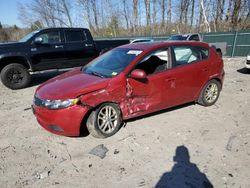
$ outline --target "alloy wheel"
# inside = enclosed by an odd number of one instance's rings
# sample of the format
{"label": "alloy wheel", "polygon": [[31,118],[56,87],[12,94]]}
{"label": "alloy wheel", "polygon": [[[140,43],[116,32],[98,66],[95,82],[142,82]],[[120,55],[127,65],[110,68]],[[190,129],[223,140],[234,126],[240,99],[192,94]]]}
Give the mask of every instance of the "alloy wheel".
{"label": "alloy wheel", "polygon": [[110,133],[115,130],[118,124],[118,115],[116,111],[112,106],[107,105],[100,109],[100,110],[97,117],[97,123],[99,130],[106,134]]}
{"label": "alloy wheel", "polygon": [[205,99],[207,103],[212,103],[217,99],[219,91],[218,87],[216,83],[211,83],[206,87],[205,94]]}

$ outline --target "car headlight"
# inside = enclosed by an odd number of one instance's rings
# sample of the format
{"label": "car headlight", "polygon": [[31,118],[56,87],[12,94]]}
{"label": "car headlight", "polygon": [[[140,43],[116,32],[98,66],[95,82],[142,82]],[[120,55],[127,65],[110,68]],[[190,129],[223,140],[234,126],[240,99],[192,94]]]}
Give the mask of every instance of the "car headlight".
{"label": "car headlight", "polygon": [[49,109],[59,109],[66,108],[73,105],[77,104],[79,101],[79,100],[77,97],[76,99],[60,100],[44,100],[43,106]]}

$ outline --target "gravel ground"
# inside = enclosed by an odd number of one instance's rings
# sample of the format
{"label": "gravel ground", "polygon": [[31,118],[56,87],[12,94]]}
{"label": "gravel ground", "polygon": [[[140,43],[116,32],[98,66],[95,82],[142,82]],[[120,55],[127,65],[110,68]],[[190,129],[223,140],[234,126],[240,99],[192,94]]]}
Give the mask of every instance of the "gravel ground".
{"label": "gravel ground", "polygon": [[35,90],[38,84],[56,74],[57,72],[33,75],[33,86],[28,88],[16,91],[9,90],[0,83],[0,187],[119,187],[172,187],[176,188],[189,187],[228,187],[246,188],[250,187],[250,118],[248,114],[250,109],[250,74],[243,68],[245,59],[241,58],[227,59],[225,61],[225,69],[226,75],[223,90],[219,99],[216,104],[210,107],[204,107],[192,104],[185,105],[138,119],[129,121],[117,134],[107,139],[96,139],[91,136],[79,137],[64,137],[51,134],[39,126],[30,108]]}

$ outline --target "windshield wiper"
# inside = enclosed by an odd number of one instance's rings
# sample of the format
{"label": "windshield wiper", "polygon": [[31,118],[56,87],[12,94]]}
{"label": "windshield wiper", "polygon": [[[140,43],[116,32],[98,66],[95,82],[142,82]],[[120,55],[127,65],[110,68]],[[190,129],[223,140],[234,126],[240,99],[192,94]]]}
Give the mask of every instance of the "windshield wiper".
{"label": "windshield wiper", "polygon": [[91,71],[90,74],[103,78],[104,78],[106,77],[102,74],[94,71]]}
{"label": "windshield wiper", "polygon": [[106,76],[102,74],[91,70],[87,70],[88,67],[84,66],[85,67],[82,67],[81,71],[85,72],[85,73],[89,74],[103,78],[107,77]]}

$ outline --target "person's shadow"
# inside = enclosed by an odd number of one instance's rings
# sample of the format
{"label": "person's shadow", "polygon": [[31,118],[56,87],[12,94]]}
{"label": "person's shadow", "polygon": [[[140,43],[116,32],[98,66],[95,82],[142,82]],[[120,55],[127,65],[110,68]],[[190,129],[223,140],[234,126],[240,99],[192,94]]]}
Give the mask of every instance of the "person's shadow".
{"label": "person's shadow", "polygon": [[176,153],[173,159],[175,163],[175,164],[170,172],[168,172],[164,173],[158,182],[155,187],[158,188],[213,188],[213,186],[206,176],[205,174],[201,173],[197,166],[194,164],[190,162],[190,158],[188,150],[185,146],[178,146],[176,149]]}

